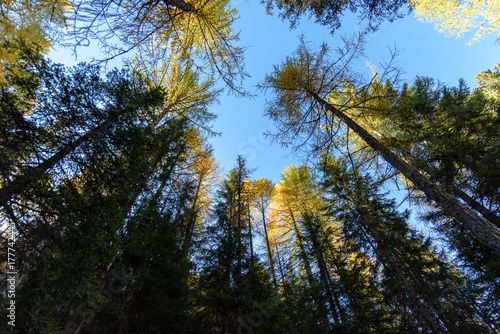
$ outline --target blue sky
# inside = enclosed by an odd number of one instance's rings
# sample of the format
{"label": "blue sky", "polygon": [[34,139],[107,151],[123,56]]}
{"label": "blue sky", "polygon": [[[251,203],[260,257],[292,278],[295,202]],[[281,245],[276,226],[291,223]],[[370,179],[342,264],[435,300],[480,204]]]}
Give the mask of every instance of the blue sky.
{"label": "blue sky", "polygon": [[[226,172],[235,165],[237,154],[246,157],[249,168],[258,168],[252,176],[269,178],[275,182],[279,181],[281,172],[287,166],[293,163],[301,163],[297,157],[289,156],[290,150],[268,142],[264,136],[265,131],[273,129],[272,124],[263,115],[265,107],[265,96],[254,87],[278,64],[294,51],[298,43],[300,35],[317,44],[325,42],[333,48],[339,45],[341,36],[352,37],[361,27],[354,15],[345,15],[342,29],[331,36],[329,29],[306,19],[301,22],[296,29],[290,31],[288,22],[284,22],[276,15],[268,16],[259,1],[236,0],[231,3],[237,8],[241,19],[236,22],[235,30],[240,31],[241,45],[248,47],[245,58],[246,71],[252,76],[245,81],[246,89],[255,94],[261,94],[253,99],[234,98],[223,93],[220,98],[220,104],[213,106],[211,111],[217,114],[218,118],[214,124],[214,130],[223,133],[220,137],[211,139],[215,156]],[[384,23],[378,32],[367,36],[366,53],[367,59],[374,64],[388,60],[390,55],[389,48],[400,50],[398,60],[405,74],[404,80],[411,83],[417,75],[430,76],[448,84],[456,84],[459,78],[464,78],[470,86],[474,87],[474,76],[482,70],[491,68],[499,61],[500,46],[495,43],[495,36],[491,36],[470,47],[466,46],[469,36],[459,39],[448,38],[434,30],[432,24],[419,22],[411,14],[393,23]],[[74,63],[70,50],[60,50],[49,55],[53,60],[70,65]],[[103,54],[96,54],[99,48],[95,47],[79,50],[78,62],[92,56],[99,58]],[[120,65],[120,61],[115,61],[112,65]]]}

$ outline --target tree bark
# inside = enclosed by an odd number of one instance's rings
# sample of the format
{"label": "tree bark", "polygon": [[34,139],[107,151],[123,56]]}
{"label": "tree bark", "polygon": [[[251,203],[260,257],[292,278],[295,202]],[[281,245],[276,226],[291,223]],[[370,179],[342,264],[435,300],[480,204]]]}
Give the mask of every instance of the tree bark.
{"label": "tree bark", "polygon": [[89,131],[75,140],[69,143],[49,158],[34,167],[29,168],[26,172],[21,175],[16,176],[14,180],[0,189],[0,206],[5,206],[13,196],[20,193],[24,190],[37,179],[36,174],[44,172],[54,166],[81,145],[99,132],[104,132],[106,128],[110,123],[112,121],[107,120],[95,128]]}
{"label": "tree bark", "polygon": [[265,204],[261,203],[261,208],[262,220],[265,234],[266,242],[268,253],[269,263],[275,288],[276,289],[278,288],[275,270],[273,260],[272,253],[269,240],[266,223],[266,219],[264,205]]}
{"label": "tree bark", "polygon": [[[456,196],[464,201],[469,207],[478,212],[486,219],[500,228],[500,219],[495,213],[488,209],[483,205],[470,196],[463,190],[450,183],[443,183],[444,190],[450,192]],[[432,178],[436,178],[435,173],[430,166],[423,161],[419,160],[418,163],[418,167],[428,174]],[[416,158],[405,152],[404,157],[410,160],[415,160]]]}
{"label": "tree bark", "polygon": [[434,201],[450,215],[459,221],[479,240],[497,254],[500,255],[500,231],[489,221],[481,217],[473,211],[465,206],[454,197],[446,192],[440,187],[434,184],[410,165],[405,162],[392,152],[384,145],[349,117],[313,92],[307,92],[322,106],[344,122],[349,128],[357,134],[373,149],[380,154],[383,158],[417,186],[417,188],[424,192],[428,198]]}

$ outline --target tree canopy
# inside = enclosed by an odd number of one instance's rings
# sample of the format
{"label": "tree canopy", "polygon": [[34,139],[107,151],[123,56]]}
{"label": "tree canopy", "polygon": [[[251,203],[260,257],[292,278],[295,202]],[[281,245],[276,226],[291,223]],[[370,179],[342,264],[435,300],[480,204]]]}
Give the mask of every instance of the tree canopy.
{"label": "tree canopy", "polygon": [[[268,99],[264,114],[275,126],[269,138],[298,154],[299,162],[283,167],[278,179],[265,179],[249,158],[238,154],[230,171],[223,171],[209,139],[219,134],[214,130],[215,108],[223,90],[248,98],[244,85],[243,52],[233,25],[238,15],[228,0],[0,1],[0,219],[0,278],[7,288],[0,293],[0,331],[7,333],[362,333],[497,333],[500,325],[500,197],[499,193],[500,65],[477,74],[477,88],[469,88],[463,79],[455,86],[421,75],[411,82],[402,82],[391,58],[379,71],[372,66],[372,76],[361,75],[358,60],[363,60],[364,37],[385,20],[395,20],[407,11],[406,1],[262,1],[270,12],[275,7],[295,26],[304,14],[336,31],[345,13],[355,12],[368,29],[334,49],[325,43],[317,47],[302,37],[296,50],[273,68],[258,86]],[[96,62],[67,66],[53,62],[45,56],[52,45],[82,46],[93,39],[105,50],[105,60],[130,53],[130,58],[119,69],[109,69]],[[445,10],[467,9],[465,20],[473,20],[476,4],[495,30],[496,7],[478,1],[465,8],[456,1]],[[430,4],[414,1],[409,4],[419,10]],[[247,125],[243,121],[233,125],[241,133]],[[396,188],[404,192],[404,199],[396,196]]]}

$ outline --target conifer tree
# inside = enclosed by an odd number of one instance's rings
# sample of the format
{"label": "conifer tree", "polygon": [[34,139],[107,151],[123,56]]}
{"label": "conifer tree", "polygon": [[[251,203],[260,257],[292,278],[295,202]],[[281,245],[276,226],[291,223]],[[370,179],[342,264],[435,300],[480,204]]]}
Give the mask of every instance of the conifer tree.
{"label": "conifer tree", "polygon": [[[214,219],[212,224],[207,227],[203,270],[200,275],[198,289],[200,294],[196,304],[203,309],[197,316],[199,324],[197,328],[198,332],[206,333],[215,331],[222,332],[234,332],[248,330],[246,321],[256,312],[260,312],[260,316],[268,312],[268,300],[271,296],[271,282],[260,263],[252,261],[250,250],[250,237],[248,221],[248,207],[250,198],[247,192],[249,183],[244,181],[249,177],[249,172],[242,157],[238,157],[236,167],[229,172],[227,177],[223,182],[215,200],[213,212]],[[263,325],[256,330],[263,331],[267,327]]]}
{"label": "conifer tree", "polygon": [[[80,1],[75,1],[73,43],[77,45],[84,45],[93,40],[98,40],[106,49],[108,59],[125,54],[133,50],[147,58],[151,55],[156,58],[148,61],[154,61],[175,57],[193,64],[197,70],[202,70],[208,78],[215,77],[222,80],[234,94],[247,94],[242,88],[242,80],[246,75],[243,68],[243,48],[236,45],[239,38],[237,33],[233,32],[232,25],[237,18],[235,9],[231,7],[228,0],[203,0],[177,1],[171,0],[155,1],[137,0],[124,2],[120,1]],[[113,39],[118,39],[122,46],[116,45]]]}
{"label": "conifer tree", "polygon": [[332,158],[324,158],[323,165],[326,187],[334,196],[331,201],[331,206],[342,221],[343,235],[347,243],[353,243],[369,255],[375,258],[381,271],[380,284],[387,303],[394,318],[398,330],[412,331],[421,326],[425,332],[440,333],[446,332],[459,333],[465,329],[470,332],[489,332],[493,330],[491,319],[483,319],[481,314],[476,311],[477,305],[471,304],[469,300],[475,300],[477,296],[469,295],[464,279],[457,273],[430,248],[430,244],[409,228],[406,222],[406,217],[396,211],[394,202],[389,201],[379,194],[369,178],[363,177],[355,170],[348,170],[345,164]]}

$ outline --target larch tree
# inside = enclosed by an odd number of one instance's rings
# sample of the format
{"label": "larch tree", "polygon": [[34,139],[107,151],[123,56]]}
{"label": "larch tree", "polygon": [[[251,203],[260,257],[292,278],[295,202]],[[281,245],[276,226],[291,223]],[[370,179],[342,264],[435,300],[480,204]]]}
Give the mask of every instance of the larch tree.
{"label": "larch tree", "polygon": [[[75,1],[73,40],[73,45],[86,45],[92,40],[99,40],[108,51],[108,59],[134,51],[139,52],[144,58],[153,55],[157,59],[166,59],[172,55],[190,63],[209,77],[218,77],[236,94],[246,94],[242,88],[242,80],[246,75],[244,71],[243,56],[244,48],[236,45],[239,37],[232,29],[232,24],[237,18],[235,9],[231,8],[228,0],[156,1],[137,0],[124,2],[112,1]],[[114,39],[120,40],[120,44],[114,44]]]}
{"label": "larch tree", "polygon": [[251,199],[253,203],[253,207],[260,217],[264,231],[264,238],[267,250],[267,254],[269,263],[269,266],[275,287],[277,290],[278,285],[274,262],[274,259],[272,250],[271,243],[268,231],[269,227],[268,226],[269,222],[266,220],[267,214],[274,191],[274,186],[271,181],[263,178],[258,178],[253,181],[251,191]]}
{"label": "larch tree", "polygon": [[[299,145],[316,140],[316,143],[323,141],[328,145],[335,141],[336,133],[330,126],[336,119],[340,120],[399,172],[407,178],[431,200],[464,225],[479,240],[494,252],[500,255],[500,231],[495,225],[462,204],[459,200],[431,181],[417,170],[400,158],[386,146],[350,117],[350,110],[355,108],[348,103],[357,93],[364,94],[371,82],[364,83],[351,67],[353,59],[358,56],[362,48],[361,41],[347,41],[344,48],[338,50],[338,59],[333,59],[327,45],[322,45],[318,51],[313,51],[303,40],[297,50],[280,65],[275,66],[273,73],[267,76],[261,85],[262,89],[272,90],[274,97],[268,104],[266,115],[275,122],[280,130],[274,138],[282,143]],[[356,90],[344,90],[344,82],[355,83]],[[359,100],[357,108],[364,108],[363,101],[372,100],[369,95]],[[312,150],[321,150],[322,146],[316,145]],[[306,140],[300,140],[305,136]]]}
{"label": "larch tree", "polygon": [[31,1],[19,1],[5,0],[0,3],[0,34],[2,38],[0,45],[0,85],[7,85],[6,76],[16,75],[21,68],[19,66],[23,61],[23,54],[28,50],[33,53],[45,53],[51,48],[52,44],[60,40],[62,36],[61,28],[66,26],[68,21],[68,14],[72,8],[70,2],[63,0]]}
{"label": "larch tree", "polygon": [[436,28],[440,33],[444,33],[448,37],[461,37],[466,33],[475,29],[474,35],[467,44],[470,46],[486,36],[498,32],[500,36],[500,5],[497,1],[491,0],[458,1],[448,0],[430,1],[428,0],[409,0],[409,4],[414,8],[415,15],[419,20],[434,23]]}

